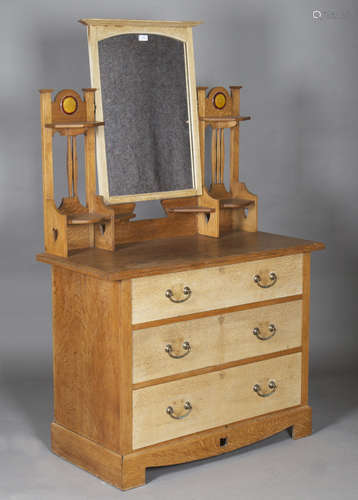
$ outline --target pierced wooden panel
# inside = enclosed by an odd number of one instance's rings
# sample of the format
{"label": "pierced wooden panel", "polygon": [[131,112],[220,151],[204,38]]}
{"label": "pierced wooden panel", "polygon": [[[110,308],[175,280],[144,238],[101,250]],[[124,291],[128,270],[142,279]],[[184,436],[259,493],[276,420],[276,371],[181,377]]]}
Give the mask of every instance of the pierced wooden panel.
{"label": "pierced wooden panel", "polygon": [[[77,122],[86,121],[86,105],[79,94],[75,91],[71,89],[64,89],[56,94],[55,98],[52,104],[52,122]],[[69,112],[72,104],[73,106],[74,112]]]}

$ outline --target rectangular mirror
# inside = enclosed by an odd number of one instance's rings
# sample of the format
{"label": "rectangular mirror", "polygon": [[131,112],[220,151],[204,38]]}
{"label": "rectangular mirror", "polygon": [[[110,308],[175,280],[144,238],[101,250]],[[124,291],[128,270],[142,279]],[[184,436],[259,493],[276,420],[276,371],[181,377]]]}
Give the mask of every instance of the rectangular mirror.
{"label": "rectangular mirror", "polygon": [[105,122],[105,126],[98,129],[96,142],[99,191],[107,203],[117,203],[190,196],[202,194],[195,77],[192,36],[192,26],[199,23],[185,22],[110,20],[84,19],[83,23],[87,25],[90,57],[91,85],[96,89],[96,120]]}

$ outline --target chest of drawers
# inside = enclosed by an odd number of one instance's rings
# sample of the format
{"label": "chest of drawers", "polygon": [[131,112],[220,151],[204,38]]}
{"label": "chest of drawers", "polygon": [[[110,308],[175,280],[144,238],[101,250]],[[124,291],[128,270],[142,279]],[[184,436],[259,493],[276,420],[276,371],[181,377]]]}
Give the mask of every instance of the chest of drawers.
{"label": "chest of drawers", "polygon": [[54,452],[122,489],[128,489],[145,483],[145,471],[147,467],[175,464],[221,454],[257,441],[291,427],[294,439],[311,434],[311,410],[308,404],[308,380],[310,252],[324,247],[318,243],[262,233],[241,233],[237,232],[216,241],[198,236],[138,243],[129,250],[124,247],[112,254],[96,249],[82,250],[65,259],[41,253],[37,259],[51,264],[53,273],[54,419],[52,426],[52,448]]}

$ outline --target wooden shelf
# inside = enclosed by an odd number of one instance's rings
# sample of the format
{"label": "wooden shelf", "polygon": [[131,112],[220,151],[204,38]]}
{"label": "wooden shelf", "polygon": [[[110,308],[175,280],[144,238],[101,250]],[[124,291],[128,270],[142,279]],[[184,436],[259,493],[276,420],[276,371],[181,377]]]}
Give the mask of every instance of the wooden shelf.
{"label": "wooden shelf", "polygon": [[173,208],[168,208],[167,211],[169,213],[211,213],[215,212],[215,208],[207,207],[171,207]]}
{"label": "wooden shelf", "polygon": [[96,121],[90,121],[86,122],[57,122],[49,123],[44,126],[47,128],[51,128],[56,130],[61,129],[80,129],[91,128],[99,126],[104,125],[104,122]]}
{"label": "wooden shelf", "polygon": [[244,208],[254,204],[254,200],[240,199],[224,199],[220,200],[220,207],[223,208],[237,209],[238,208]]}
{"label": "wooden shelf", "polygon": [[111,217],[100,215],[102,214],[74,214],[69,216],[68,217],[68,224],[73,225],[88,224],[92,224],[101,222],[109,219]]}
{"label": "wooden shelf", "polygon": [[201,121],[208,122],[224,122],[237,121],[235,122],[251,120],[251,116],[244,116],[238,115],[236,116],[229,117],[225,117],[213,116],[214,117],[206,116],[198,119]]}
{"label": "wooden shelf", "polygon": [[[111,217],[109,215],[93,214],[74,214],[68,216],[68,224],[72,225],[89,224],[94,224],[104,222],[110,220]],[[115,220],[121,220],[126,221],[131,219],[135,217],[135,214],[131,213],[119,213],[115,215]]]}
{"label": "wooden shelf", "polygon": [[133,212],[130,212],[126,213],[119,213],[115,214],[115,219],[118,220],[125,220],[123,221],[129,220],[136,217],[136,213],[135,215]]}

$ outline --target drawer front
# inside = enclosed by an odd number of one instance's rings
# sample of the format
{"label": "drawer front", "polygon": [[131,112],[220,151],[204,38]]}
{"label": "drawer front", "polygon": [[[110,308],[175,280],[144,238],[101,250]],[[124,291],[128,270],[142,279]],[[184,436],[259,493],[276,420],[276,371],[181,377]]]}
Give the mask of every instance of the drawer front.
{"label": "drawer front", "polygon": [[[199,312],[298,294],[302,294],[302,254],[288,256],[210,268],[133,279],[132,286],[132,320],[134,324]],[[277,276],[277,280],[268,277],[272,272]],[[259,276],[261,281],[255,283],[254,276]]]}
{"label": "drawer front", "polygon": [[301,401],[301,353],[296,353],[250,364],[144,388],[133,391],[133,448],[136,449],[189,434],[278,410],[298,405]]}
{"label": "drawer front", "polygon": [[175,374],[259,355],[275,352],[300,346],[302,331],[302,300],[295,301],[214,316],[175,323],[134,331],[133,346],[133,382],[136,383]]}

